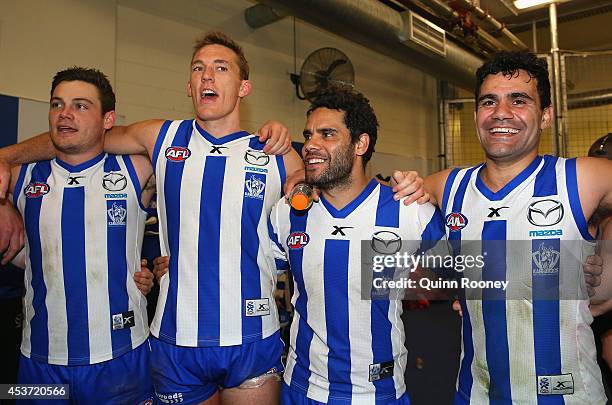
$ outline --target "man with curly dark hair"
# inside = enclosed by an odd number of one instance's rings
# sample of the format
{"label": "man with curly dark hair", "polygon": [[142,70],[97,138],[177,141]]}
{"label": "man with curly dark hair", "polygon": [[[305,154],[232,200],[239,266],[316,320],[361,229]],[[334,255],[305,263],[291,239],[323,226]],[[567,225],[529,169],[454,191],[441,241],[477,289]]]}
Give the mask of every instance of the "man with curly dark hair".
{"label": "man with curly dark hair", "polygon": [[392,189],[367,176],[365,168],[373,153],[377,137],[377,118],[367,98],[355,91],[332,89],[318,96],[308,111],[302,153],[304,159],[307,183],[317,186],[321,192],[320,201],[304,213],[295,212],[283,199],[272,209],[269,226],[278,260],[288,262],[297,288],[292,301],[295,305],[282,397],[283,404],[305,404],[340,403],[400,405],[409,403],[404,379],[407,357],[404,341],[404,329],[401,319],[402,307],[400,299],[362,299],[362,286],[368,285],[367,274],[361,272],[361,243],[364,238],[388,246],[401,245],[400,240],[438,240],[443,234],[441,217],[431,204],[406,206],[394,199]]}
{"label": "man with curly dark hair", "polygon": [[[345,149],[338,155],[336,164],[331,166],[318,177],[312,176],[312,170],[306,170],[306,179],[309,184],[316,186],[322,190],[336,189],[340,186],[345,185],[351,181],[349,174],[352,168],[364,170],[367,163],[371,158],[377,138],[377,132],[378,122],[376,116],[367,99],[360,93],[343,90],[331,90],[320,95],[314,100],[307,113],[309,117],[317,110],[335,110],[344,114],[344,124],[349,130],[350,140],[350,146]],[[361,156],[362,165],[355,165],[351,155],[355,146],[359,141],[362,134],[368,134],[369,142],[368,147]],[[309,140],[310,134],[304,134],[305,140]],[[314,115],[319,116],[320,111]]]}

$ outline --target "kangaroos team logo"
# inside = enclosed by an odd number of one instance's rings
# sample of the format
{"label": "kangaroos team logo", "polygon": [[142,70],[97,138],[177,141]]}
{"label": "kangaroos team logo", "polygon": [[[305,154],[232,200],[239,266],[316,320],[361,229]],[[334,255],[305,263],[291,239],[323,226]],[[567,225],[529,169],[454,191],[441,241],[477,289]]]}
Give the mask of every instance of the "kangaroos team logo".
{"label": "kangaroos team logo", "polygon": [[287,241],[287,246],[291,249],[301,249],[307,245],[309,241],[309,235],[304,232],[293,232],[288,236]]}
{"label": "kangaroos team logo", "polygon": [[467,226],[468,220],[463,214],[459,213],[451,213],[446,216],[445,222],[447,227],[449,228],[450,232],[454,232],[459,231]]}
{"label": "kangaroos team logo", "polygon": [[27,198],[37,198],[42,196],[46,194],[50,191],[50,187],[47,183],[37,182],[32,182],[25,187],[24,192]]}
{"label": "kangaroos team logo", "polygon": [[190,149],[183,147],[178,147],[174,146],[172,147],[168,147],[165,152],[165,155],[168,160],[176,162],[181,162],[185,160],[190,157],[191,153]]}
{"label": "kangaroos team logo", "polygon": [[245,179],[244,190],[244,196],[250,198],[256,199],[263,200],[264,196],[264,192],[266,184],[264,175],[257,174],[253,174],[249,173],[250,177]]}
{"label": "kangaroos team logo", "polygon": [[108,223],[109,226],[125,226],[126,224],[127,209],[126,202],[121,200],[117,201],[115,200],[113,201],[107,201],[107,205]]}
{"label": "kangaroos team logo", "polygon": [[547,242],[542,242],[538,248],[538,249],[532,252],[533,265],[532,268],[534,274],[557,274],[559,271],[559,265],[560,253],[554,246],[545,244]]}

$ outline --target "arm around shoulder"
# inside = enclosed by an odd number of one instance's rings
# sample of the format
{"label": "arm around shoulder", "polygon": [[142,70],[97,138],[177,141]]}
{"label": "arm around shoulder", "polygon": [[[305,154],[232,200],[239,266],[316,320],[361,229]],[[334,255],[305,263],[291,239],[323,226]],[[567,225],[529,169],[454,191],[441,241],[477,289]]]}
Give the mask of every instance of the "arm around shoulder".
{"label": "arm around shoulder", "polygon": [[13,166],[36,161],[51,159],[55,157],[55,150],[50,138],[49,133],[45,132],[19,143],[5,147],[0,149],[0,161],[6,162],[8,165]]}
{"label": "arm around shoulder", "polygon": [[116,126],[107,131],[105,138],[105,143],[104,147],[105,151],[114,154],[147,155],[152,158],[154,146],[161,128],[165,120],[154,119],[154,120],[141,121],[125,126]]}
{"label": "arm around shoulder", "polygon": [[445,185],[449,175],[452,169],[447,169],[434,173],[424,179],[424,185],[425,189],[431,196],[430,203],[440,208],[442,204]]}
{"label": "arm around shoulder", "polygon": [[304,164],[301,158],[295,150],[295,149],[291,148],[289,152],[283,155],[283,159],[285,167],[286,176],[289,177],[295,173],[295,172],[304,168]]}
{"label": "arm around shoulder", "polygon": [[[0,260],[1,264],[5,264],[13,258],[23,247],[25,240],[24,228],[22,218],[15,208],[11,203],[10,199],[0,200],[0,253],[2,253]],[[10,190],[14,190],[16,180],[18,176],[19,167],[14,167],[13,173]]]}
{"label": "arm around shoulder", "polygon": [[9,188],[11,181],[11,168],[14,166],[35,161],[52,159],[55,155],[55,150],[48,133],[46,132],[22,142],[2,148],[0,150],[0,199],[4,198]]}

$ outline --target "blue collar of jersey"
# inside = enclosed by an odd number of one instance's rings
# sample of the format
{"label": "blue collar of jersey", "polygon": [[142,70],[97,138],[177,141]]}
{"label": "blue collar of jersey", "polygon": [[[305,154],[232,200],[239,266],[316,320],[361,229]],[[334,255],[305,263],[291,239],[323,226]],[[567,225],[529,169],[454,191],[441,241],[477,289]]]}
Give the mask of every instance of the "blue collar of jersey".
{"label": "blue collar of jersey", "polygon": [[195,119],[194,122],[194,126],[199,133],[209,142],[215,145],[219,145],[227,143],[235,140],[240,138],[250,136],[248,132],[244,131],[240,131],[223,136],[224,137],[217,138],[212,135],[205,130],[201,127],[199,125]]}
{"label": "blue collar of jersey", "polygon": [[56,163],[71,173],[80,172],[89,168],[93,166],[102,160],[107,154],[103,152],[91,159],[75,166],[73,166],[57,158],[55,159]]}
{"label": "blue collar of jersey", "polygon": [[320,200],[330,214],[335,218],[345,218],[352,212],[369,196],[379,183],[375,179],[371,179],[362,192],[351,202],[341,209],[337,209],[333,207],[331,203],[325,199],[325,197],[321,193]]}
{"label": "blue collar of jersey", "polygon": [[476,176],[476,187],[486,198],[492,201],[499,201],[506,197],[506,196],[520,184],[536,170],[542,160],[542,156],[537,156],[526,168],[501,189],[496,192],[491,191],[482,180],[480,176],[480,171],[485,167],[484,163],[478,170]]}

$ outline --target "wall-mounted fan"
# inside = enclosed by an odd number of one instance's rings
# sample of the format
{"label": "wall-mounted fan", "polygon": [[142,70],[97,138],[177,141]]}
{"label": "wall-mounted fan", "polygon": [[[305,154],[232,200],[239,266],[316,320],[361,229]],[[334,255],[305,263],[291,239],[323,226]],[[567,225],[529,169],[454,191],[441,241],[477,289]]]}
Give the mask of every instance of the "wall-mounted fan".
{"label": "wall-mounted fan", "polygon": [[[295,84],[297,97],[302,100],[307,99],[312,101],[316,95],[324,89],[331,86],[338,87],[352,87],[354,84],[354,69],[352,64],[348,57],[341,51],[335,48],[326,47],[316,50],[307,57],[302,66],[299,75],[295,74],[291,74],[291,81]],[[300,95],[300,90],[303,95]]]}

